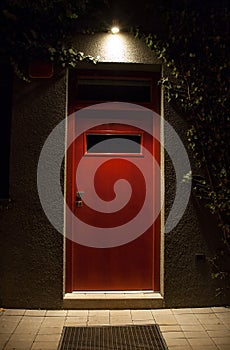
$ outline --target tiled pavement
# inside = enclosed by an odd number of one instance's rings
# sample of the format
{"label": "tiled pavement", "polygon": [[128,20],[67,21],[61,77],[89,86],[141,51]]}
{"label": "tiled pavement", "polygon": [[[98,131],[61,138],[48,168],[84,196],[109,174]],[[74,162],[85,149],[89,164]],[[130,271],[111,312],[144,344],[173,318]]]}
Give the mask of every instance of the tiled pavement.
{"label": "tiled pavement", "polygon": [[21,310],[9,309],[4,311],[0,311],[0,349],[9,350],[56,350],[58,345],[63,326],[112,325],[141,324],[150,324],[155,323],[159,324],[160,328],[167,343],[169,350],[230,350],[230,308],[220,307],[213,307],[211,308],[172,309],[136,310],[59,310],[55,311],[51,310]]}

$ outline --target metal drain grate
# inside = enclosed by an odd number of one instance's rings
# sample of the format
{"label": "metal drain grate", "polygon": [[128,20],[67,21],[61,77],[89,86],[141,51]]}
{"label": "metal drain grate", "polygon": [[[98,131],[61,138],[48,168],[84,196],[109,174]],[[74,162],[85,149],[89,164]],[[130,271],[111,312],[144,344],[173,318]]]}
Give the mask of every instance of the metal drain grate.
{"label": "metal drain grate", "polygon": [[58,350],[168,350],[165,342],[163,338],[158,325],[154,324],[155,325],[141,325],[119,326],[72,327],[64,327]]}

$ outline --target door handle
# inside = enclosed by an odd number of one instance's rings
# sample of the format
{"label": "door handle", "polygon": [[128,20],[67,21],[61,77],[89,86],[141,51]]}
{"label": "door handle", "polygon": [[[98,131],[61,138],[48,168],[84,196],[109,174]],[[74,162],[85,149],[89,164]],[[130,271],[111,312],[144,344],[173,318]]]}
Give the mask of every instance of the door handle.
{"label": "door handle", "polygon": [[81,199],[83,197],[84,193],[84,191],[77,191],[76,194],[76,199]]}

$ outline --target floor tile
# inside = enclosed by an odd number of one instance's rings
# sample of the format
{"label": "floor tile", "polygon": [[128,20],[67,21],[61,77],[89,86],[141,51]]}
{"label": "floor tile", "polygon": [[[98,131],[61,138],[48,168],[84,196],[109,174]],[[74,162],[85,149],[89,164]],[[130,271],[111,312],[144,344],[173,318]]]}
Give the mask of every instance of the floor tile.
{"label": "floor tile", "polygon": [[194,325],[181,325],[182,330],[185,332],[190,332],[205,331],[205,329],[201,324],[198,324]]}
{"label": "floor tile", "polygon": [[32,334],[36,334],[38,331],[41,325],[39,324],[33,323],[35,324],[19,324],[15,330],[14,333],[17,334],[28,333]]}
{"label": "floor tile", "polygon": [[160,325],[160,330],[163,332],[177,332],[182,330],[181,326],[179,325]]}
{"label": "floor tile", "polygon": [[192,314],[178,314],[180,315],[175,315],[175,317],[178,323],[182,325],[197,325],[195,324],[199,325],[199,322],[196,317]]}
{"label": "floor tile", "polygon": [[230,322],[224,322],[224,324],[229,331],[230,329]]}
{"label": "floor tile", "polygon": [[35,333],[40,327],[42,323],[43,319],[43,318],[36,319],[31,320],[30,318],[26,319],[23,318],[17,326],[16,330],[15,328],[15,333],[19,334],[20,333]]}
{"label": "floor tile", "polygon": [[24,315],[26,310],[22,309],[7,309],[3,312],[5,316],[11,316],[9,315],[16,316],[22,316]]}
{"label": "floor tile", "polygon": [[149,320],[153,319],[153,316],[150,310],[132,310],[131,313],[131,317],[133,321],[138,320]]}
{"label": "floor tile", "polygon": [[4,348],[4,350],[30,350],[32,345],[32,342],[28,341],[19,341],[13,342],[9,341]]}
{"label": "floor tile", "polygon": [[124,316],[120,315],[122,316],[116,315],[118,316],[110,316],[110,324],[113,325],[121,325],[132,324],[132,321],[131,316]]}
{"label": "floor tile", "polygon": [[207,325],[210,324],[217,324],[217,325],[222,323],[222,322],[215,314],[211,313],[212,314],[197,314],[196,316],[200,323],[203,324]]}
{"label": "floor tile", "polygon": [[32,346],[31,350],[57,350],[58,344],[60,342],[54,341],[55,342],[49,341],[51,342],[35,342]]}
{"label": "floor tile", "polygon": [[213,346],[215,345],[212,340],[208,337],[203,338],[204,337],[199,338],[189,338],[188,341],[189,342],[191,346],[200,346],[202,350],[202,346],[205,346],[210,345],[208,346]]}
{"label": "floor tile", "polygon": [[222,337],[220,338],[226,337],[230,337],[230,331],[226,329],[221,329],[223,330],[213,330],[207,331],[207,332],[210,337],[217,338]]}
{"label": "floor tile", "polygon": [[213,307],[211,308],[214,313],[223,313],[230,312],[230,307]]}
{"label": "floor tile", "polygon": [[44,316],[46,315],[46,310],[26,310],[25,312],[25,316],[41,316],[39,317]]}
{"label": "floor tile", "polygon": [[173,311],[170,309],[152,309],[151,311],[153,315],[153,316],[155,315],[159,315],[157,314],[162,315],[173,315]]}
{"label": "floor tile", "polygon": [[36,334],[37,333],[22,333],[18,334],[14,333],[14,335],[13,333],[10,339],[10,341],[14,341],[16,344],[17,340],[19,342],[24,342],[28,341],[33,342],[35,340]]}
{"label": "floor tile", "polygon": [[[88,325],[88,321],[84,322],[83,321],[81,322],[76,323],[76,322],[74,323],[70,321],[68,322],[63,326],[68,327],[84,327]],[[96,324],[91,324],[94,325],[99,325],[95,323]]]}
{"label": "floor tile", "polygon": [[192,349],[190,345],[188,344],[184,345],[180,346],[182,345],[177,346],[179,345],[175,346],[172,345],[167,347],[169,348],[167,349],[171,350],[190,350]]}
{"label": "floor tile", "polygon": [[13,322],[14,323],[10,322],[5,322],[1,324],[0,325],[0,334],[3,333],[13,333],[13,332],[16,328],[17,327],[17,323]]}
{"label": "floor tile", "polygon": [[191,346],[192,350],[219,350],[217,346],[214,344],[210,345],[193,345],[192,348]]}
{"label": "floor tile", "polygon": [[179,332],[162,332],[163,336],[165,340],[170,339],[180,339],[180,338],[184,339],[186,338],[183,332],[181,331],[177,331]]}
{"label": "floor tile", "polygon": [[222,344],[217,346],[218,350],[229,350],[230,347],[229,344]]}
{"label": "floor tile", "polygon": [[51,326],[63,326],[65,321],[65,317],[58,317],[52,316],[54,317],[50,316],[52,317],[45,317],[45,318],[42,324],[44,326],[50,327]]}
{"label": "floor tile", "polygon": [[230,336],[226,337],[213,337],[212,340],[213,340],[215,344],[220,345],[224,344],[225,345],[229,345],[229,349],[230,347]]}
{"label": "floor tile", "polygon": [[89,310],[88,315],[89,317],[94,316],[109,316],[110,312],[109,310]]}
{"label": "floor tile", "polygon": [[131,315],[131,311],[129,310],[110,310],[110,316],[129,316]]}
{"label": "floor tile", "polygon": [[193,314],[204,314],[211,313],[213,312],[211,308],[209,307],[207,308],[193,308],[192,311]]}
{"label": "floor tile", "polygon": [[42,325],[38,332],[38,334],[61,334],[63,329],[63,327],[61,326],[57,327],[53,326],[55,327],[47,327],[45,326],[44,328]]}
{"label": "floor tile", "polygon": [[185,308],[183,309],[172,309],[173,314],[191,314],[192,313],[192,309],[190,308]]}
{"label": "floor tile", "polygon": [[184,334],[187,339],[196,338],[209,338],[209,335],[204,331],[185,331]]}
{"label": "floor tile", "polygon": [[189,347],[189,345],[188,341],[184,338],[169,338],[164,340],[166,340],[166,344],[170,347],[169,348],[173,346],[175,347],[179,346],[185,348],[186,346]]}
{"label": "floor tile", "polygon": [[3,340],[0,340],[0,349],[3,349],[6,344],[7,341]]}
{"label": "floor tile", "polygon": [[47,316],[55,317],[66,316],[67,314],[67,310],[47,310],[46,315]]}
{"label": "floor tile", "polygon": [[94,325],[109,325],[110,323],[110,321],[109,316],[91,316],[91,317],[89,316],[88,320],[88,324],[89,326]]}
{"label": "floor tile", "polygon": [[40,322],[40,324],[46,319],[45,317],[37,316],[25,316],[21,319],[20,324],[37,324],[35,323],[39,324]]}
{"label": "floor tile", "polygon": [[175,316],[169,314],[169,315],[160,314],[156,314],[155,316],[154,314],[154,318],[157,324],[162,325],[177,325],[178,323],[175,317]]}
{"label": "floor tile", "polygon": [[229,323],[230,323],[230,313],[216,313],[215,316],[216,314],[217,318],[224,322]]}
{"label": "floor tile", "polygon": [[9,339],[12,335],[12,333],[0,333],[0,341],[5,341],[9,340]]}
{"label": "floor tile", "polygon": [[228,330],[227,324],[226,326],[224,323],[219,323],[221,324],[203,324],[202,326],[206,331],[210,331],[214,330],[218,331],[219,329],[219,331],[224,330]]}
{"label": "floor tile", "polygon": [[24,316],[14,316],[16,315],[6,316],[5,315],[1,317],[0,320],[0,324],[4,324],[6,322],[15,323],[19,323],[23,317]]}
{"label": "floor tile", "polygon": [[55,341],[59,341],[60,339],[60,334],[38,334],[36,337],[35,342],[44,342]]}
{"label": "floor tile", "polygon": [[85,316],[87,317],[89,313],[89,311],[87,310],[68,310],[67,312],[67,316],[70,317],[78,317]]}
{"label": "floor tile", "polygon": [[134,320],[131,322],[135,325],[143,325],[156,324],[155,320],[153,319],[151,320]]}
{"label": "floor tile", "polygon": [[84,317],[67,317],[64,324],[66,326],[75,326],[86,325],[88,320],[88,317],[86,316]]}

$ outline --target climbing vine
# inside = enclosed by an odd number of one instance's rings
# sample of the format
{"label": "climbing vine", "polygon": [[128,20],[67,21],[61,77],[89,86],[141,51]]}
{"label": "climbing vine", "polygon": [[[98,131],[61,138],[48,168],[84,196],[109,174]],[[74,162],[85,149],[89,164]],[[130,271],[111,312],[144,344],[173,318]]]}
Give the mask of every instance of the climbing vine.
{"label": "climbing vine", "polygon": [[221,239],[222,243],[211,261],[213,266],[213,277],[222,279],[230,277],[229,269],[230,255],[230,230],[229,226],[230,208],[229,155],[229,120],[229,54],[227,49],[229,28],[229,12],[227,6],[219,6],[217,10],[216,6],[193,6],[191,1],[183,1],[184,7],[179,9],[174,8],[164,12],[164,16],[167,17],[168,31],[166,40],[161,40],[154,34],[144,35],[147,45],[155,51],[166,67],[161,83],[163,85],[166,98],[185,116],[190,126],[187,131],[188,145],[194,157],[194,162],[197,170],[193,173],[193,189],[200,200],[217,219],[222,235]]}
{"label": "climbing vine", "polygon": [[23,0],[2,0],[0,4],[0,21],[1,25],[0,34],[1,41],[0,54],[2,63],[8,63],[13,67],[16,74],[22,79],[27,80],[27,76],[28,64],[36,60],[51,61],[65,67],[75,67],[79,61],[86,60],[95,62],[95,58],[78,51],[72,44],[71,39],[74,32],[79,31],[83,32],[88,30],[86,24],[84,24],[85,19],[94,14],[95,10],[105,0],[98,0],[94,1],[86,0],[39,0],[35,1]]}

